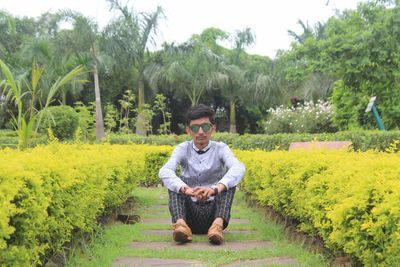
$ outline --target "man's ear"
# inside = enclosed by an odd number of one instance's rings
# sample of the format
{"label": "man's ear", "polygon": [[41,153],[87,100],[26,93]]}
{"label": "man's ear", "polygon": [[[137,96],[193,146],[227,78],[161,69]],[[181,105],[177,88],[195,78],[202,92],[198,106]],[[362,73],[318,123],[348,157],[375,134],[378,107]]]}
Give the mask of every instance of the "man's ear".
{"label": "man's ear", "polygon": [[187,125],[186,130],[186,132],[189,136],[190,134],[190,129]]}
{"label": "man's ear", "polygon": [[214,132],[215,133],[217,129],[217,128],[216,124],[213,124],[212,127],[212,132]]}

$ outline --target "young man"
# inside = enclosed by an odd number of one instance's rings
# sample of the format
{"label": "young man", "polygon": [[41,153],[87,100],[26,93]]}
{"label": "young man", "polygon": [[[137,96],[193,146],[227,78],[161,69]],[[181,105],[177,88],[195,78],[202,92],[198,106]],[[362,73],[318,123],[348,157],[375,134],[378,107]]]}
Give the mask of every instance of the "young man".
{"label": "young man", "polygon": [[[236,186],[244,176],[245,168],[243,164],[237,160],[227,145],[223,143],[210,140],[216,129],[214,111],[201,103],[189,109],[187,116],[187,125],[186,130],[193,140],[181,143],[174,150],[169,160],[159,171],[159,176],[169,191],[169,207],[173,224],[173,237],[176,242],[187,242],[192,240],[192,232],[196,234],[208,234],[208,238],[211,243],[220,245],[223,241],[223,230],[229,225],[230,212]],[[178,165],[182,166],[179,178],[176,173]]]}

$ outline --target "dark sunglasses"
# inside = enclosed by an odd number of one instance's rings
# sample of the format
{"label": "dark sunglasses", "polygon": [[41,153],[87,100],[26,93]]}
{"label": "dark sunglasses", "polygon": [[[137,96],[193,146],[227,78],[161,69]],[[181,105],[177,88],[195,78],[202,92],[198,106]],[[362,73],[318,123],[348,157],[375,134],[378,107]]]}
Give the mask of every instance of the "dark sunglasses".
{"label": "dark sunglasses", "polygon": [[198,133],[200,129],[200,127],[202,128],[203,132],[207,133],[212,127],[212,124],[208,123],[204,123],[200,125],[196,124],[194,124],[189,126],[190,130],[195,133]]}

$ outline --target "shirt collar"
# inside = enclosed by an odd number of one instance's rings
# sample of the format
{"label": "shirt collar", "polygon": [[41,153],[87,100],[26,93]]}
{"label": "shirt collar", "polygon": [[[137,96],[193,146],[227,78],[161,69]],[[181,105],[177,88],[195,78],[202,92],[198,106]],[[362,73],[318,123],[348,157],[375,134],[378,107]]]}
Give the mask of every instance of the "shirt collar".
{"label": "shirt collar", "polygon": [[[201,150],[203,151],[207,151],[211,146],[211,141],[209,141],[208,145]],[[195,145],[193,141],[192,142],[192,146],[195,151],[197,152],[201,149],[198,149]]]}

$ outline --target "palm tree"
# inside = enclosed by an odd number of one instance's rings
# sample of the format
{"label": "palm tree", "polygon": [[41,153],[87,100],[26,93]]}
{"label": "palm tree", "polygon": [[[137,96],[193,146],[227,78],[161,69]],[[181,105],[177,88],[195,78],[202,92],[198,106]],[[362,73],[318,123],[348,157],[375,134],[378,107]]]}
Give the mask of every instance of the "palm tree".
{"label": "palm tree", "polygon": [[244,30],[240,31],[236,31],[236,33],[234,37],[233,58],[233,62],[232,63],[239,66],[240,64],[240,56],[244,51],[246,47],[250,46],[255,43],[255,35],[252,31],[251,28],[245,28]]}
{"label": "palm tree", "polygon": [[153,62],[153,64],[149,65],[145,73],[150,85],[154,88],[158,86],[159,83],[163,83],[176,89],[173,91],[182,93],[189,98],[192,106],[196,105],[198,103],[205,92],[215,87],[218,75],[217,66],[221,59],[209,49],[198,43],[192,41],[179,46],[169,45],[164,45],[164,62]]}
{"label": "palm tree", "polygon": [[112,9],[118,10],[121,14],[119,18],[106,28],[105,35],[109,42],[109,48],[114,55],[119,58],[123,57],[122,61],[124,61],[129,65],[124,65],[132,70],[132,75],[136,76],[138,95],[138,115],[136,133],[140,135],[145,135],[147,131],[146,129],[143,112],[145,107],[144,72],[147,63],[148,47],[148,43],[154,43],[153,32],[156,36],[159,19],[163,16],[163,10],[159,5],[154,13],[136,13],[133,9],[129,9],[127,5],[123,5],[117,0],[108,0]]}
{"label": "palm tree", "polygon": [[93,76],[95,91],[96,127],[96,140],[101,140],[104,136],[104,127],[99,81],[98,74],[99,56],[97,46],[98,35],[97,24],[90,19],[77,12],[69,10],[64,10],[58,13],[59,20],[72,20],[74,26],[70,42],[70,46],[72,45],[73,50],[69,52],[75,56],[76,60],[79,60],[81,63],[90,60],[91,70]]}
{"label": "palm tree", "polygon": [[235,65],[221,65],[219,74],[217,77],[217,83],[221,89],[222,95],[228,99],[230,108],[230,133],[237,133],[236,128],[236,104],[248,87],[248,83],[245,76],[245,71],[239,67]]}
{"label": "palm tree", "polygon": [[1,10],[0,11],[0,58],[6,58],[11,51],[10,51],[13,46],[12,44],[13,38],[11,38],[16,36],[16,25],[14,17],[5,11]]}
{"label": "palm tree", "polygon": [[250,28],[246,28],[242,31],[237,31],[234,37],[234,47],[232,53],[232,64],[228,65],[222,66],[221,70],[222,70],[220,77],[220,84],[222,84],[222,92],[229,101],[230,117],[230,133],[236,133],[236,104],[243,92],[247,90],[248,86],[245,77],[245,72],[240,68],[241,62],[240,57],[243,52],[245,48],[251,45],[255,42],[255,36]]}

